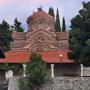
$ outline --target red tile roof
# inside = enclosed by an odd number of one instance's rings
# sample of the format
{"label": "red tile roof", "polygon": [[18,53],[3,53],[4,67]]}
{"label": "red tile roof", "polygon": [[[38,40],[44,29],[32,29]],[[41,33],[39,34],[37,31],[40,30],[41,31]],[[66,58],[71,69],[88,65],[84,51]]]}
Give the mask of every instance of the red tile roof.
{"label": "red tile roof", "polygon": [[[42,60],[47,63],[74,63],[74,62],[68,59],[68,53],[67,55],[68,51],[61,50],[59,51],[45,51],[41,53]],[[0,59],[0,63],[25,63],[30,61],[30,54],[31,56],[30,52],[10,52],[12,51],[5,53],[6,58],[4,59]],[[60,54],[62,54],[62,58],[60,58]]]}
{"label": "red tile roof", "polygon": [[5,55],[5,59],[0,58],[2,59],[0,59],[0,63],[21,63],[28,62],[29,61],[30,53],[28,52],[6,52]]}
{"label": "red tile roof", "polygon": [[42,11],[33,12],[33,14],[32,15],[28,17],[27,22],[27,24],[29,20],[33,18],[40,17],[47,17],[48,16],[50,18],[54,19],[54,17],[53,17],[45,12],[46,11],[40,10]]}
{"label": "red tile roof", "polygon": [[55,18],[51,16],[42,10],[41,11],[35,12],[29,17],[45,17],[50,16],[48,17]]}
{"label": "red tile roof", "polygon": [[[68,51],[62,50],[58,50],[60,51],[48,51],[44,52],[46,51],[42,52],[42,57],[43,61],[50,63],[74,63],[72,60],[68,59]],[[60,55],[61,53],[62,57],[60,59]]]}

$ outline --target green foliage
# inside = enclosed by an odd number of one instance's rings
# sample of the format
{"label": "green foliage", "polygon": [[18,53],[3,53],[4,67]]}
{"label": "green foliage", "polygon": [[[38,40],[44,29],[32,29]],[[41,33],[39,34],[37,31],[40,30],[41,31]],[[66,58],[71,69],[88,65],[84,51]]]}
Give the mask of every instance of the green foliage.
{"label": "green foliage", "polygon": [[27,64],[27,72],[26,70],[27,76],[29,76],[31,78],[30,82],[30,86],[39,86],[46,82],[49,78],[49,72],[47,68],[45,63],[43,61],[42,63],[41,56],[37,55],[39,54],[33,53],[32,54],[31,59],[30,57],[31,62]]}
{"label": "green foliage", "polygon": [[54,11],[52,7],[50,7],[49,10],[48,14],[54,17],[55,17]]}
{"label": "green foliage", "polygon": [[56,20],[55,24],[55,28],[56,32],[61,32],[61,28],[60,23],[59,14],[58,7],[57,9]]}
{"label": "green foliage", "polygon": [[17,20],[19,19],[15,18],[14,22],[14,26],[10,26],[12,27],[12,31],[23,32],[24,32],[24,30],[22,26],[21,25],[22,23]]}
{"label": "green foliage", "polygon": [[8,63],[2,63],[4,64],[0,64],[0,69],[5,70],[3,71],[8,71],[8,67],[9,67]]}
{"label": "green foliage", "polygon": [[85,65],[90,65],[90,2],[85,3],[84,1],[83,3],[83,9],[79,11],[79,14],[71,20],[71,24],[70,39],[70,46],[71,52],[72,50],[70,57],[71,55],[71,58],[75,60],[75,61],[79,63],[83,63]]}
{"label": "green foliage", "polygon": [[30,81],[29,78],[22,78],[19,80],[20,86],[20,90],[31,90],[29,86]]}
{"label": "green foliage", "polygon": [[86,42],[86,45],[89,46],[90,46],[90,40],[89,38]]}
{"label": "green foliage", "polygon": [[5,53],[7,51],[10,50],[10,42],[12,41],[11,34],[10,26],[4,19],[0,25],[0,46]]}
{"label": "green foliage", "polygon": [[21,64],[13,64],[7,63],[3,63],[1,64],[0,65],[0,69],[4,70],[5,71],[11,70],[15,70],[15,71],[20,69],[21,68]]}
{"label": "green foliage", "polygon": [[62,28],[62,32],[65,32],[66,30],[65,20],[63,16],[63,23]]}
{"label": "green foliage", "polygon": [[82,49],[82,53],[80,55],[80,61],[82,61],[82,64],[83,62],[85,66],[90,66],[90,46],[86,46]]}

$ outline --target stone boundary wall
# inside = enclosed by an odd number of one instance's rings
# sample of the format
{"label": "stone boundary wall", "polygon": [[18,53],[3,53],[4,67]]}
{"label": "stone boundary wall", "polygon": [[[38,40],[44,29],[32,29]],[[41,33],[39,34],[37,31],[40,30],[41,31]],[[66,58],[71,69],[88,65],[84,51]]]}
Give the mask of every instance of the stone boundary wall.
{"label": "stone boundary wall", "polygon": [[18,78],[14,77],[13,78],[9,78],[8,86],[8,90],[20,90],[19,87],[19,81],[18,83],[19,77]]}
{"label": "stone boundary wall", "polygon": [[90,76],[90,67],[84,67],[83,70],[83,75],[86,76]]}
{"label": "stone boundary wall", "polygon": [[[90,90],[90,77],[81,77],[83,78],[79,77],[56,77],[58,78],[54,78],[50,80],[47,84],[43,85],[41,85],[43,86],[37,89],[34,90]],[[11,89],[14,90],[18,90],[20,89],[12,89],[17,87],[19,86],[17,84],[12,83],[15,84],[13,85],[14,87]],[[17,85],[18,86],[14,86],[16,85]],[[12,78],[12,80],[13,80],[13,79]],[[10,89],[9,88],[9,90],[10,90]]]}

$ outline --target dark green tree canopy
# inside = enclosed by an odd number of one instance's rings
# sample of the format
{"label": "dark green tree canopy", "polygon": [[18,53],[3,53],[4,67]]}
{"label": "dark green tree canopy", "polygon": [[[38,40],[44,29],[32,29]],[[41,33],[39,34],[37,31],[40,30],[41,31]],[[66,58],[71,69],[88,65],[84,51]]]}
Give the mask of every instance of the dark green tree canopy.
{"label": "dark green tree canopy", "polygon": [[63,21],[62,28],[62,32],[65,32],[66,30],[65,19],[63,16]]}
{"label": "dark green tree canopy", "polygon": [[11,34],[10,26],[4,19],[0,25],[0,46],[4,53],[5,52],[7,51],[10,50],[10,42],[12,41]]}
{"label": "dark green tree canopy", "polygon": [[41,56],[35,53],[32,53],[31,57],[30,58],[30,63],[27,64],[27,72],[26,70],[27,76],[30,76],[31,77],[30,84],[33,86],[37,86],[42,84],[46,82],[47,79],[48,81],[48,75],[49,73],[45,63],[41,60]]}
{"label": "dark green tree canopy", "polygon": [[20,23],[16,17],[14,21],[14,26],[12,26],[12,31],[23,32],[24,32],[24,30],[22,26],[20,25],[22,25],[21,21]]}
{"label": "dark green tree canopy", "polygon": [[56,32],[61,32],[61,28],[60,23],[59,12],[57,7],[57,9],[56,20],[55,24],[55,28]]}
{"label": "dark green tree canopy", "polygon": [[50,7],[49,10],[48,14],[54,17],[55,17],[54,11],[53,7]]}
{"label": "dark green tree canopy", "polygon": [[71,24],[70,39],[70,48],[72,51],[71,55],[72,59],[73,59],[78,62],[81,63],[85,64],[86,66],[86,64],[90,66],[90,1],[88,2],[83,2],[83,9],[79,11],[79,14],[71,20]]}

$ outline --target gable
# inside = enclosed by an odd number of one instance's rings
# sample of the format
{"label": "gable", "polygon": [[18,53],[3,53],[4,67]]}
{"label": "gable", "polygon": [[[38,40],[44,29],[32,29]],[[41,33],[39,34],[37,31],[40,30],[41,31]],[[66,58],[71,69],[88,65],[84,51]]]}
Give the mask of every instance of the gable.
{"label": "gable", "polygon": [[38,30],[36,31],[32,33],[32,32],[27,35],[27,39],[28,45],[27,45],[23,48],[27,48],[31,50],[34,49],[38,49],[39,48],[40,50],[40,47],[43,48],[44,51],[46,47],[46,50],[49,50],[51,48],[57,48],[55,47],[56,39],[55,33],[51,33],[47,31],[43,30]]}

